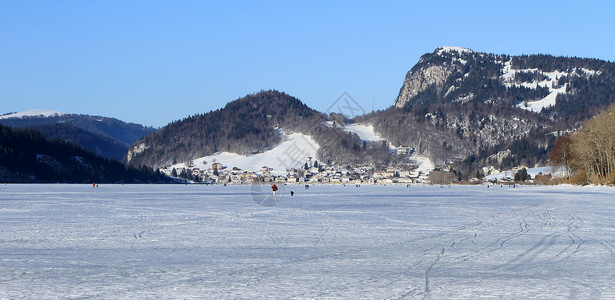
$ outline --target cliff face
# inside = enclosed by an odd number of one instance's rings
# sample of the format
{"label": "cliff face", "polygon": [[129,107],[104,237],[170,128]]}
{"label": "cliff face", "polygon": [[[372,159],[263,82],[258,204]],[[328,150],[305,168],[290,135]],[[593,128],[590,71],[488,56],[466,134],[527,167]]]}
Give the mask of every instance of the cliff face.
{"label": "cliff face", "polygon": [[436,89],[438,93],[441,91],[444,84],[449,76],[453,73],[454,69],[448,67],[435,65],[437,66],[431,66],[413,71],[409,71],[406,76],[404,83],[395,102],[395,106],[402,109],[410,100],[433,85]]}
{"label": "cliff face", "polygon": [[469,49],[458,47],[440,47],[430,54],[426,54],[422,56],[417,64],[407,73],[399,94],[395,102],[396,108],[402,108],[417,96],[431,88],[435,88],[435,93],[440,94],[450,76],[455,72],[460,73],[464,71],[463,68],[468,62],[462,56],[472,56],[476,53]]}

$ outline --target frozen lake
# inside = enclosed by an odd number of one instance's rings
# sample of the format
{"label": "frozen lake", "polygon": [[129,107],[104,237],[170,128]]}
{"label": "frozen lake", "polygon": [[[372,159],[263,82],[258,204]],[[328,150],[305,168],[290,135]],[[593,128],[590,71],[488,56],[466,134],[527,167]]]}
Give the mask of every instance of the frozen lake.
{"label": "frozen lake", "polygon": [[585,299],[615,298],[615,188],[593,187],[509,187],[457,186],[441,188],[437,186],[312,186],[308,191],[301,186],[281,187],[276,207],[256,205],[269,196],[269,187],[231,186],[137,185],[102,185],[97,188],[86,185],[1,185],[0,190],[0,298],[207,298],[211,299],[300,298],[402,299],[501,298]]}

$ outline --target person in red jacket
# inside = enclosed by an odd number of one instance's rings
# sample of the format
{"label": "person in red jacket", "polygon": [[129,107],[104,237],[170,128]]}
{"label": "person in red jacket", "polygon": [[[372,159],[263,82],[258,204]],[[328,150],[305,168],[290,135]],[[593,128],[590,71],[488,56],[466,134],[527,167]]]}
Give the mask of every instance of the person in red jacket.
{"label": "person in red jacket", "polygon": [[278,189],[277,185],[273,184],[272,183],[271,187],[273,194],[274,197],[276,194],[276,192]]}

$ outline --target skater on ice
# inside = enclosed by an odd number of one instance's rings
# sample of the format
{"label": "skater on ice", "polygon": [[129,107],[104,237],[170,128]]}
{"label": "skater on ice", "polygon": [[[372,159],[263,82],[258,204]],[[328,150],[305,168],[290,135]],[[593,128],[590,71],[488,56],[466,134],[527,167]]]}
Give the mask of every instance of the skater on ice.
{"label": "skater on ice", "polygon": [[276,196],[276,192],[278,189],[277,185],[276,184],[272,184],[271,187],[273,194],[273,196]]}

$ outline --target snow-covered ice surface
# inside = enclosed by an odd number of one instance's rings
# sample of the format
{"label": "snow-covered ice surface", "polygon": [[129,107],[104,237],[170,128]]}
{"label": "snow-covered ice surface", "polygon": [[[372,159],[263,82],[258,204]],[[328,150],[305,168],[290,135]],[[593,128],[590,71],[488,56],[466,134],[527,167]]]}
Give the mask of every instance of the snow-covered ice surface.
{"label": "snow-covered ice surface", "polygon": [[278,193],[279,203],[273,207],[260,207],[251,199],[269,194],[268,187],[175,185],[102,185],[96,189],[86,185],[2,185],[0,190],[0,298],[106,298],[110,299],[155,298],[255,299],[276,298],[417,299],[533,298],[552,299],[580,299],[615,298],[615,189],[603,187],[548,187],[488,188],[481,186],[360,186],[312,186],[308,191],[298,186],[282,186]]}

